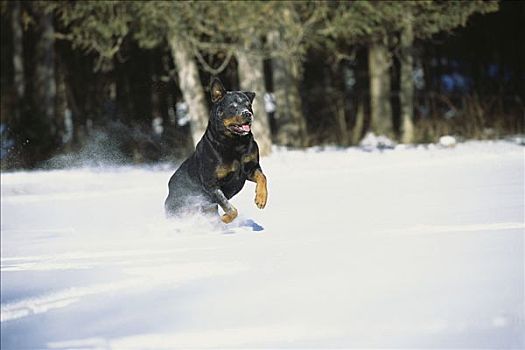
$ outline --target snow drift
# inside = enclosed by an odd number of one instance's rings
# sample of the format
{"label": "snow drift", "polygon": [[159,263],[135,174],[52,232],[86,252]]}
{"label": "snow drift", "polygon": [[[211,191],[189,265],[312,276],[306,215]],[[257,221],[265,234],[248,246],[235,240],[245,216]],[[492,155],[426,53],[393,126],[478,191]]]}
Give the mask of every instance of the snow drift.
{"label": "snow drift", "polygon": [[269,202],[262,212],[253,203],[255,185],[250,183],[231,201],[239,210],[240,218],[232,225],[212,224],[196,216],[177,221],[164,219],[163,206],[169,177],[174,170],[171,166],[83,168],[67,170],[2,173],[1,349],[116,349],[235,348],[433,347],[442,348],[524,348],[524,148],[508,142],[471,142],[447,149],[431,147],[364,152],[357,149],[317,148],[304,151],[278,151],[261,161],[269,182]]}

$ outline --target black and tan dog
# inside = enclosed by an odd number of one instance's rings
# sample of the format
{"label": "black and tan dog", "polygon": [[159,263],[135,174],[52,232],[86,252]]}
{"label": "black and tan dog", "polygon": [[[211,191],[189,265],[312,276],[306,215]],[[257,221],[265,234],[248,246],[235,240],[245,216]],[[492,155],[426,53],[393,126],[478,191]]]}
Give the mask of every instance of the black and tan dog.
{"label": "black and tan dog", "polygon": [[166,213],[170,216],[196,211],[217,214],[219,204],[225,213],[221,216],[223,222],[228,223],[235,219],[238,214],[237,209],[228,201],[243,188],[246,180],[256,182],[255,204],[261,209],[265,207],[267,200],[267,182],[259,163],[259,150],[251,132],[251,126],[253,119],[252,103],[255,96],[255,92],[226,91],[219,79],[213,79],[210,86],[211,98],[213,104],[210,117],[206,131],[192,155],[184,161],[172,176],[169,182],[169,193],[165,203]]}

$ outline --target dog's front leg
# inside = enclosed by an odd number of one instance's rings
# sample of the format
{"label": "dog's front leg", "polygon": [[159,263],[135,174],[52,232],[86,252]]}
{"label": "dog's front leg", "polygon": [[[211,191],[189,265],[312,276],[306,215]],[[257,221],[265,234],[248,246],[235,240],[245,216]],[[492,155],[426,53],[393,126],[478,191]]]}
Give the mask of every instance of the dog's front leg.
{"label": "dog's front leg", "polygon": [[268,195],[267,188],[267,181],[265,176],[260,168],[256,168],[253,172],[248,179],[256,183],[256,190],[255,203],[259,209],[263,209],[266,205]]}
{"label": "dog's front leg", "polygon": [[220,188],[217,188],[212,191],[214,197],[217,202],[225,212],[221,217],[221,220],[225,223],[229,223],[233,221],[237,216],[238,214],[237,210],[228,200]]}

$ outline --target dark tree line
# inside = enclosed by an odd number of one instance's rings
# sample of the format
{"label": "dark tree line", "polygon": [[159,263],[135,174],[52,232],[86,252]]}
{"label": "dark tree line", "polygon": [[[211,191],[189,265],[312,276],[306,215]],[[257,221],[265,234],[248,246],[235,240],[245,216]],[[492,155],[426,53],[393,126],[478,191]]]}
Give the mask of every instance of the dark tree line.
{"label": "dark tree line", "polygon": [[256,91],[254,132],[264,154],[270,154],[272,144],[300,147],[327,143],[345,146],[357,144],[367,132],[374,132],[405,143],[432,142],[446,133],[468,138],[498,137],[511,133],[524,133],[524,32],[525,6],[519,2],[465,1],[387,1],[375,2],[357,1],[323,2],[284,1],[253,2],[81,1],[66,2],[11,1],[1,3],[1,103],[2,169],[44,165],[51,158],[66,154],[65,165],[80,154],[96,157],[99,152],[115,155],[112,161],[143,162],[180,158],[189,152],[206,127],[208,112],[207,84],[211,76],[219,76],[228,88]]}

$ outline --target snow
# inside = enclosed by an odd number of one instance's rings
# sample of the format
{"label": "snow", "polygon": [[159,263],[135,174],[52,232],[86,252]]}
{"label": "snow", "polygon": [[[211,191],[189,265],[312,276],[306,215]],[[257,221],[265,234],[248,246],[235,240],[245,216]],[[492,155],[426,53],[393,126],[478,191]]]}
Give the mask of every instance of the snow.
{"label": "snow", "polygon": [[455,148],[425,147],[402,147],[380,151],[328,147],[297,151],[277,150],[261,162],[269,183],[269,200],[266,209],[258,210],[253,202],[255,185],[250,183],[231,201],[239,209],[240,218],[230,226],[212,224],[196,216],[173,222],[164,218],[163,203],[173,166],[81,168],[65,170],[1,173],[1,349],[132,349],[229,348],[525,348],[524,283],[524,148],[508,141],[458,143]]}
{"label": "snow", "polygon": [[456,138],[450,135],[444,135],[439,138],[439,144],[443,147],[455,147],[457,143],[457,142]]}

